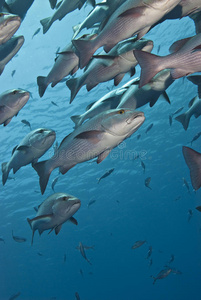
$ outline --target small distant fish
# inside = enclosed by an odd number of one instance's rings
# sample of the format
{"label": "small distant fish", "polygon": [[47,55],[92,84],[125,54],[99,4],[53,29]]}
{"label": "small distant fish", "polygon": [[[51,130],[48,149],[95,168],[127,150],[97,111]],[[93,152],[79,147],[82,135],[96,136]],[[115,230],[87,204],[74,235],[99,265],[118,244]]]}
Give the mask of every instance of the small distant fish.
{"label": "small distant fish", "polygon": [[80,273],[83,278],[84,276],[82,269],[80,269]]}
{"label": "small distant fish", "polygon": [[38,252],[36,253],[40,256],[42,256],[44,255],[40,252]]}
{"label": "small distant fish", "polygon": [[40,191],[34,190],[35,193],[40,193]]}
{"label": "small distant fish", "polygon": [[193,215],[193,212],[190,208],[188,211],[188,223],[190,221]]}
{"label": "small distant fish", "polygon": [[184,177],[182,178],[184,183],[183,185],[185,185],[189,193],[190,193],[190,189],[188,183]]}
{"label": "small distant fish", "polygon": [[181,199],[181,196],[179,196],[175,198],[174,201],[177,201]]}
{"label": "small distant fish", "polygon": [[172,117],[173,116],[169,115],[169,121],[170,127],[172,124]]}
{"label": "small distant fish", "polygon": [[53,101],[50,102],[53,104],[53,105],[58,107],[58,105]]}
{"label": "small distant fish", "polygon": [[5,240],[2,238],[0,238],[0,241],[4,243],[5,245]]}
{"label": "small distant fish", "polygon": [[153,125],[153,123],[151,123],[147,128],[145,132],[146,134],[152,129]]}
{"label": "small distant fish", "polygon": [[84,249],[84,247],[82,243],[80,241],[79,243],[79,249],[81,254],[86,261],[91,265],[92,265],[92,264],[86,256]]}
{"label": "small distant fish", "polygon": [[180,108],[173,113],[172,112],[172,116],[173,116],[179,113],[183,110],[184,107],[182,107]]}
{"label": "small distant fish", "polygon": [[161,46],[159,45],[157,49],[157,55],[159,53],[160,49]]}
{"label": "small distant fish", "polygon": [[[92,246],[83,245],[83,248],[86,250],[93,249],[93,251],[95,246],[94,245]],[[77,246],[76,249],[80,250],[80,246]]]}
{"label": "small distant fish", "polygon": [[141,134],[138,134],[137,136],[137,140],[139,140],[141,136]]}
{"label": "small distant fish", "polygon": [[16,72],[16,70],[13,70],[11,74],[12,78]]}
{"label": "small distant fish", "polygon": [[104,178],[108,177],[114,170],[114,168],[113,168],[108,171],[98,179],[98,183]]}
{"label": "small distant fish", "polygon": [[32,130],[30,122],[24,119],[20,121],[22,122],[22,123],[30,128],[30,130]]}
{"label": "small distant fish", "polygon": [[142,240],[144,241],[136,241],[132,247],[131,248],[131,249],[135,249],[138,248],[143,245],[146,241],[147,240]]}
{"label": "small distant fish", "polygon": [[64,259],[63,257],[64,264],[66,261],[66,254],[64,254]]}
{"label": "small distant fish", "polygon": [[32,37],[33,40],[33,37],[39,33],[41,29],[42,28],[38,28],[34,33]]}
{"label": "small distant fish", "polygon": [[146,166],[145,165],[143,161],[141,159],[141,165],[143,169],[144,173],[145,173]]}
{"label": "small distant fish", "polygon": [[191,143],[192,146],[192,143],[198,139],[201,135],[201,132],[200,132],[196,134],[193,138],[190,143]]}
{"label": "small distant fish", "polygon": [[149,267],[151,267],[153,263],[152,257],[149,261]]}
{"label": "small distant fish", "polygon": [[80,300],[80,297],[77,291],[75,294],[75,296],[76,300]]}
{"label": "small distant fish", "polygon": [[20,296],[22,294],[19,292],[15,294],[10,297],[9,300],[13,300]]}
{"label": "small distant fish", "polygon": [[149,246],[149,248],[146,259],[149,259],[152,254],[152,246]]}
{"label": "small distant fish", "polygon": [[52,184],[51,186],[53,191],[55,192],[54,188],[59,178],[59,176],[57,176],[57,177],[53,179]]}
{"label": "small distant fish", "polygon": [[171,268],[167,268],[165,269],[161,271],[160,271],[156,277],[152,276],[150,277],[154,278],[153,284],[155,284],[156,280],[162,279],[166,277],[171,273],[172,269]]}
{"label": "small distant fish", "polygon": [[19,243],[27,242],[26,241],[27,239],[23,237],[15,236],[13,234],[13,229],[12,232],[12,236],[15,241]]}
{"label": "small distant fish", "polygon": [[96,202],[96,200],[90,200],[88,204],[87,205],[88,208]]}
{"label": "small distant fish", "polygon": [[152,190],[152,189],[149,185],[151,181],[151,177],[149,177],[145,179],[145,186],[150,189]]}
{"label": "small distant fish", "polygon": [[169,264],[173,262],[175,257],[174,256],[173,254],[172,254],[170,259],[168,263]]}

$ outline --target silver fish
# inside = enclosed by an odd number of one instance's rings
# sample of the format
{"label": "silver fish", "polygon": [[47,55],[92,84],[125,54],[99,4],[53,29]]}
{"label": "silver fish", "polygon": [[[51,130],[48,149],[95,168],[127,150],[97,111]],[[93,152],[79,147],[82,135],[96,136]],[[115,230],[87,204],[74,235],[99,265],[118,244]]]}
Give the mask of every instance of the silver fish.
{"label": "silver fish", "polygon": [[72,132],[71,134],[64,138],[59,147],[58,153],[48,160],[32,165],[39,175],[40,181],[41,193],[43,194],[45,190],[51,173],[54,169],[59,167],[59,171],[64,174],[77,164],[98,157],[97,163],[101,162],[108,156],[112,149],[122,142],[125,139],[129,137],[141,126],[145,119],[143,112],[137,112],[133,110],[114,109],[99,114],[95,117],[86,122]]}
{"label": "silver fish", "polygon": [[156,277],[152,276],[154,279],[153,283],[154,285],[157,280],[166,278],[172,271],[172,269],[171,268],[167,268],[165,269],[160,271]]}
{"label": "silver fish", "polygon": [[27,239],[23,237],[15,236],[14,237],[13,231],[12,229],[12,236],[13,240],[19,243],[27,242],[26,241]]}
{"label": "silver fish", "polygon": [[86,261],[91,265],[92,265],[92,264],[88,258],[86,256],[83,244],[80,242],[79,243],[79,249],[81,254]]}
{"label": "silver fish", "polygon": [[147,128],[145,132],[146,134],[152,129],[153,125],[153,123],[151,123]]}
{"label": "silver fish", "polygon": [[192,146],[192,143],[198,139],[201,135],[201,132],[200,132],[196,134],[193,138],[190,143],[191,143]]}
{"label": "silver fish", "polygon": [[96,200],[90,200],[87,205],[88,208],[96,202]]}
{"label": "silver fish", "polygon": [[140,241],[136,241],[132,247],[131,248],[131,249],[135,249],[141,247],[145,242],[146,244],[146,240],[141,241],[140,239]]}
{"label": "silver fish", "polygon": [[197,118],[200,116],[201,116],[201,99],[196,96],[196,97],[191,100],[189,104],[189,109],[184,113],[176,117],[175,120],[176,120],[181,123],[184,129],[187,130],[189,125],[190,120],[193,115]]}
{"label": "silver fish", "polygon": [[145,172],[146,167],[143,161],[141,159],[141,165],[143,169],[144,174]]}
{"label": "silver fish", "polygon": [[151,177],[149,177],[145,179],[145,186],[148,188],[152,190],[151,186],[150,188]]}
{"label": "silver fish", "polygon": [[32,245],[33,243],[33,239],[35,231],[38,230],[40,235],[46,230],[50,229],[50,232],[54,230],[56,235],[60,232],[63,223],[64,223],[68,220],[72,222],[73,224],[77,225],[77,221],[72,217],[77,211],[80,208],[81,202],[79,199],[71,195],[63,193],[55,193],[47,198],[40,206],[37,213],[35,218],[31,219],[27,218],[27,220],[32,230]]}
{"label": "silver fish", "polygon": [[32,40],[34,36],[35,36],[40,32],[41,28],[39,27],[34,33],[32,37]]}
{"label": "silver fish", "polygon": [[171,69],[171,74],[174,80],[188,75],[197,72],[201,72],[201,64],[199,63],[201,60],[201,53],[200,49],[201,41],[201,34],[194,35],[195,36],[177,41],[177,42],[173,43],[169,50],[171,54],[162,57],[146,52],[139,50],[134,50],[134,54],[139,63],[141,67],[140,87],[148,83],[156,74],[162,70],[169,68]]}
{"label": "silver fish", "polygon": [[13,70],[11,74],[12,78],[16,72],[16,70]]}
{"label": "silver fish", "polygon": [[17,15],[6,13],[0,13],[0,45],[1,45],[5,43],[12,37],[19,27],[21,23],[21,20],[19,16]]}
{"label": "silver fish", "polygon": [[22,122],[22,123],[30,128],[30,130],[32,130],[30,122],[24,119],[20,121]]}
{"label": "silver fish", "polygon": [[13,170],[14,175],[21,167],[26,165],[32,163],[36,162],[52,145],[55,139],[56,135],[54,131],[48,129],[40,128],[32,131],[24,137],[22,141],[13,149],[12,156],[9,162],[6,162],[2,163],[2,178],[3,186],[6,182],[10,171],[12,168]]}
{"label": "silver fish", "polygon": [[4,69],[6,65],[16,54],[22,46],[24,42],[24,37],[22,36],[14,36],[5,43],[1,45],[0,46],[0,75],[2,74]]}
{"label": "silver fish", "polygon": [[94,40],[88,41],[81,39],[74,40],[72,41],[78,52],[80,60],[80,68],[86,66],[90,59],[97,49],[103,46],[105,51],[108,52],[119,42],[132,36],[138,33],[138,39],[144,36],[149,30],[151,26],[159,20],[167,13],[177,5],[181,0],[160,1],[140,0],[130,0],[126,1],[116,9],[98,35]]}
{"label": "silver fish", "polygon": [[75,294],[75,296],[76,300],[80,300],[80,297],[77,291]]}
{"label": "silver fish", "polygon": [[149,248],[146,259],[149,259],[152,254],[152,246],[149,246]]}
{"label": "silver fish", "polygon": [[30,95],[29,92],[23,90],[19,90],[17,89],[15,90],[10,90],[6,91],[0,95],[0,124],[4,124],[4,126],[7,126],[15,115],[16,117],[17,115],[21,109],[22,109],[29,99]]}
{"label": "silver fish", "polygon": [[100,83],[108,81],[114,79],[114,85],[117,86],[121,81],[126,73],[130,72],[133,76],[135,72],[135,66],[137,65],[137,61],[133,54],[133,49],[140,49],[146,51],[151,51],[153,47],[153,42],[150,40],[145,40],[145,39],[138,41],[134,38],[130,38],[118,44],[107,54],[103,51],[99,54],[93,57],[83,74],[79,77],[68,80],[66,83],[71,92],[70,104],[75,97],[82,86],[86,85],[88,92]]}
{"label": "silver fish", "polygon": [[98,183],[104,178],[108,177],[114,170],[114,168],[113,168],[109,170],[105,173],[99,178],[97,183]]}
{"label": "silver fish", "polygon": [[201,186],[201,153],[197,152],[191,148],[183,146],[182,149],[185,161],[190,170],[190,174],[192,186],[193,186],[194,190],[198,190]]}
{"label": "silver fish", "polygon": [[[77,9],[81,9],[84,4],[86,1],[87,0],[80,1],[82,0],[73,0],[75,1],[67,0],[63,0],[57,8],[53,15],[52,16],[41,20],[40,22],[43,27],[43,32],[44,34],[48,31],[51,26],[56,20],[60,20],[60,21],[69,13]],[[95,2],[96,1],[92,0],[87,1],[92,5],[95,6]]]}

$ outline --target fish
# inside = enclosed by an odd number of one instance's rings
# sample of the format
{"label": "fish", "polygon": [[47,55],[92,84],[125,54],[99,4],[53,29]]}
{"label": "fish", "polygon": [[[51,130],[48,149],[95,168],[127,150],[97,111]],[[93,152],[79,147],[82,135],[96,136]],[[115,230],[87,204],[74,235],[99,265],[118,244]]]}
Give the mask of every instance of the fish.
{"label": "fish", "polygon": [[150,189],[152,190],[152,189],[149,185],[151,181],[151,177],[149,177],[145,179],[145,186]]}
{"label": "fish", "polygon": [[187,165],[190,170],[190,174],[191,180],[192,185],[195,191],[199,189],[201,186],[201,153],[200,153],[196,151],[191,148],[183,146],[182,149],[183,154],[185,161]]}
{"label": "fish", "polygon": [[72,46],[72,43],[69,43],[68,45],[63,48],[60,52],[57,52],[57,56],[55,60],[55,62],[51,70],[47,76],[39,76],[37,77],[37,81],[39,96],[42,98],[49,84],[51,83],[51,87],[53,87],[57,85],[61,80],[70,74],[73,75],[78,69],[79,58],[78,57],[75,53]]}
{"label": "fish", "polygon": [[141,247],[145,242],[146,244],[146,240],[141,240],[143,241],[139,240],[141,241],[136,241],[134,244],[131,248],[131,249],[135,249]]}
{"label": "fish", "polygon": [[75,294],[75,296],[76,300],[80,300],[80,297],[77,291]]}
{"label": "fish", "polygon": [[152,254],[152,246],[149,246],[149,248],[146,259],[149,259]]}
{"label": "fish", "polygon": [[[89,246],[83,245],[83,248],[86,250],[93,249],[93,251],[95,246],[93,245],[94,246]],[[80,245],[79,245],[75,248],[78,250],[80,250]]]}
{"label": "fish", "polygon": [[13,117],[18,115],[19,111],[24,107],[28,100],[29,100],[30,96],[29,92],[23,90],[11,89],[13,90],[8,90],[1,94],[0,95],[0,124],[2,124],[5,126],[7,126],[11,121]]}
{"label": "fish", "polygon": [[188,211],[188,223],[190,221],[193,215],[193,212],[190,208]]}
{"label": "fish", "polygon": [[74,224],[77,225],[77,222],[73,216],[78,210],[80,208],[81,202],[79,199],[71,195],[64,193],[55,193],[44,200],[41,204],[35,217],[32,219],[26,218],[32,230],[32,240],[31,244],[33,244],[33,240],[35,231],[38,230],[40,235],[46,230],[51,229],[49,233],[55,230],[56,236],[60,231],[63,224],[64,223],[69,220]]}
{"label": "fish", "polygon": [[34,33],[32,36],[32,40],[34,36],[35,36],[40,32],[41,28],[38,28]]}
{"label": "fish", "polygon": [[[77,9],[79,9],[80,10],[86,1],[87,0],[80,1],[82,0],[73,0],[75,1],[67,0],[62,0],[64,1],[60,2],[56,9],[56,10],[52,16],[44,19],[40,20],[40,22],[43,28],[43,34],[45,34],[56,20],[57,20],[61,21],[67,14]],[[89,3],[93,6],[95,6],[95,1],[93,0],[88,0],[88,4]]]}
{"label": "fish", "polygon": [[71,120],[75,123],[75,128],[79,127],[85,120],[93,118],[93,117],[102,112],[106,111],[110,109],[115,109],[118,105],[120,102],[122,95],[124,94],[128,87],[123,87],[111,91],[106,94],[98,100],[90,104],[86,107],[86,112],[80,115],[77,115],[71,116]]}
{"label": "fish", "polygon": [[141,134],[138,134],[137,136],[137,140],[139,140],[141,138]]}
{"label": "fish", "polygon": [[141,165],[143,169],[144,174],[145,172],[146,167],[143,161],[141,159]]}
{"label": "fish", "polygon": [[21,24],[21,18],[17,15],[16,14],[4,13],[1,12],[0,15],[0,45],[1,45],[7,42],[13,36],[20,26]]}
{"label": "fish", "polygon": [[27,239],[23,237],[18,236],[14,236],[13,231],[12,229],[12,236],[13,240],[19,243],[27,242],[26,241]]}
{"label": "fish", "polygon": [[41,128],[39,128],[32,131],[24,137],[20,143],[13,149],[11,158],[9,162],[5,162],[1,164],[2,172],[2,182],[4,186],[6,182],[10,171],[12,168],[13,170],[14,175],[21,167],[31,163],[36,163],[36,162],[52,145],[53,144],[56,137],[56,133],[53,130]]}
{"label": "fish", "polygon": [[5,245],[5,240],[2,238],[0,238],[0,241],[4,243]]}
{"label": "fish", "polygon": [[136,109],[141,107],[149,103],[149,107],[153,107],[155,103],[156,103],[160,96],[163,96],[166,101],[170,104],[170,100],[165,90],[173,83],[173,80],[170,73],[170,70],[163,70],[163,71],[156,75],[148,84],[141,88],[139,88],[139,78],[136,78],[136,80],[133,84],[129,86],[126,92],[122,95],[121,100],[117,108],[121,108]]}
{"label": "fish", "polygon": [[186,186],[187,189],[190,194],[190,189],[188,183],[184,177],[182,179],[184,183],[183,185]]}
{"label": "fish", "polygon": [[153,48],[153,43],[151,40],[147,40],[143,39],[138,41],[133,37],[119,43],[109,52],[106,54],[103,50],[100,54],[92,56],[92,59],[85,69],[83,74],[79,77],[67,80],[66,84],[70,90],[71,94],[70,103],[72,102],[79,91],[85,84],[88,92],[95,87],[100,83],[108,81],[114,79],[114,85],[117,86],[121,81],[126,73],[130,72],[131,76],[135,74],[135,66],[137,65],[137,61],[133,54],[133,49],[141,49],[145,51],[151,51]]}
{"label": "fish", "polygon": [[201,59],[201,52],[199,49],[201,42],[201,33],[192,37],[180,40],[172,44],[169,50],[171,54],[162,57],[160,56],[139,50],[134,50],[134,54],[138,62],[141,67],[141,73],[139,86],[141,87],[148,83],[156,74],[162,70],[167,69],[167,68],[171,69],[171,75],[173,79],[177,79],[191,74],[197,72],[201,72],[201,64],[198,63]]}
{"label": "fish", "polygon": [[152,129],[153,125],[153,123],[151,123],[147,128],[145,132],[146,134]]}
{"label": "fish", "polygon": [[30,122],[24,119],[20,121],[24,124],[24,125],[29,127],[30,129],[31,130],[32,130]]}
{"label": "fish", "polygon": [[9,300],[13,300],[20,296],[21,294],[21,292],[19,292],[17,293],[12,295],[9,299]]}
{"label": "fish", "polygon": [[164,2],[165,1],[157,1],[150,3],[150,0],[129,0],[131,1],[126,1],[115,10],[95,39],[88,41],[81,38],[72,40],[73,44],[77,49],[80,60],[80,66],[81,70],[84,66],[86,66],[90,59],[97,49],[103,46],[105,52],[109,52],[117,43],[133,36],[136,34],[138,39],[142,38],[149,30],[151,26],[163,17],[167,13],[177,5],[181,0],[172,0]]}
{"label": "fish", "polygon": [[99,178],[97,183],[98,183],[104,178],[108,177],[114,170],[114,168],[113,168],[109,170],[105,173]]}
{"label": "fish", "polygon": [[181,123],[185,131],[186,129],[187,131],[189,124],[190,120],[193,115],[197,118],[200,116],[201,116],[201,98],[200,100],[198,96],[195,96],[189,103],[189,108],[185,113],[181,114],[174,119]]}
{"label": "fish", "polygon": [[52,182],[52,185],[51,186],[53,191],[55,192],[54,188],[59,178],[59,176],[58,176],[54,178]]}
{"label": "fish", "polygon": [[21,19],[22,21],[25,17],[27,12],[33,4],[34,0],[25,0],[27,1],[21,0],[6,0],[6,11],[7,9],[10,13],[18,15]]}
{"label": "fish", "polygon": [[64,174],[73,167],[79,163],[90,160],[98,156],[97,163],[101,162],[108,156],[112,149],[121,143],[125,139],[129,137],[141,126],[145,119],[144,113],[131,110],[113,109],[99,114],[95,117],[86,122],[76,129],[70,134],[64,138],[59,147],[58,153],[49,159],[33,165],[34,168],[39,176],[39,180],[42,195],[44,193],[51,173],[54,169],[59,167],[60,173]]}
{"label": "fish", "polygon": [[149,267],[151,267],[153,263],[152,257],[149,261]]}
{"label": "fish", "polygon": [[53,104],[53,105],[58,107],[58,105],[53,101],[50,102]]}
{"label": "fish", "polygon": [[198,132],[193,138],[190,143],[191,143],[192,146],[192,143],[198,139],[201,135],[201,132]]}
{"label": "fish", "polygon": [[96,200],[90,200],[87,205],[88,208],[96,202]]}
{"label": "fish", "polygon": [[44,255],[40,252],[38,252],[36,253],[40,256],[42,256]]}
{"label": "fish", "polygon": [[83,278],[84,276],[82,269],[80,269],[80,273]]}
{"label": "fish", "polygon": [[172,124],[172,115],[169,115],[169,123],[171,127]]}
{"label": "fish", "polygon": [[84,259],[91,265],[92,265],[92,264],[88,258],[86,256],[83,244],[80,242],[79,243],[79,250]]}
{"label": "fish", "polygon": [[161,270],[156,277],[152,276],[150,277],[154,278],[154,279],[153,283],[154,285],[157,280],[166,278],[172,271],[172,269],[171,268],[168,268]]}
{"label": "fish", "polygon": [[170,259],[168,263],[169,264],[173,262],[175,258],[173,254],[172,254]]}
{"label": "fish", "polygon": [[0,75],[2,74],[6,65],[16,54],[22,46],[24,42],[24,36],[14,36],[5,43],[1,45],[0,46]]}
{"label": "fish", "polygon": [[12,78],[16,72],[16,70],[13,70],[11,74]]}

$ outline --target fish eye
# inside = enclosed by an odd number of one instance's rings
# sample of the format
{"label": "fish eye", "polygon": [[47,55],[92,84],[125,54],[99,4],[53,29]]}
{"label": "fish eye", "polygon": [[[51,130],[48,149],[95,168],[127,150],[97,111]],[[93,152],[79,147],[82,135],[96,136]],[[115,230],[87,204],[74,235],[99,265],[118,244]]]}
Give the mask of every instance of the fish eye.
{"label": "fish eye", "polygon": [[41,129],[37,132],[39,133],[43,133],[44,131],[45,130]]}
{"label": "fish eye", "polygon": [[123,110],[119,110],[118,113],[119,114],[124,114],[125,112],[125,110],[121,109]]}
{"label": "fish eye", "polygon": [[14,89],[13,94],[17,94],[17,92],[19,91],[15,90]]}
{"label": "fish eye", "polygon": [[0,17],[4,16],[4,13],[0,13]]}

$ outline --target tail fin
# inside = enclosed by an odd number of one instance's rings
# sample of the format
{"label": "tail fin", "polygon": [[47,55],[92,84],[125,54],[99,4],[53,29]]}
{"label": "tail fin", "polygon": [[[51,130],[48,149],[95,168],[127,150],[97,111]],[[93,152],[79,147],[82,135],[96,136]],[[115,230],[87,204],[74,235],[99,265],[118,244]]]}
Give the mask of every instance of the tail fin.
{"label": "tail fin", "polygon": [[28,218],[27,219],[27,220],[32,230],[32,238],[31,245],[33,245],[33,240],[35,231],[32,229],[32,225],[31,224],[32,220]]}
{"label": "tail fin", "polygon": [[40,97],[44,97],[43,96],[48,85],[47,85],[46,81],[46,77],[42,76],[38,76],[37,79],[38,89]]}
{"label": "tail fin", "polygon": [[44,194],[49,178],[52,171],[53,170],[50,170],[47,166],[47,161],[48,160],[44,161],[34,164],[32,164],[32,167],[35,169],[39,176],[39,180],[40,184],[41,193]]}
{"label": "tail fin", "polygon": [[183,146],[182,150],[183,152],[184,158],[188,167],[189,166],[192,185],[195,190],[198,190],[201,186],[201,153],[197,152],[194,150],[188,147]]}
{"label": "tail fin", "polygon": [[79,60],[79,66],[81,69],[85,67],[88,63],[90,59],[97,49],[93,49],[93,41],[95,40],[90,40],[78,39],[76,40],[72,40],[73,45],[74,45],[78,52]]}
{"label": "tail fin", "polygon": [[80,80],[80,78],[73,78],[66,81],[66,84],[69,89],[70,89],[71,93],[70,103],[72,103],[72,102],[79,91],[83,85],[85,79],[83,76]]}
{"label": "tail fin", "polygon": [[179,121],[183,126],[183,127],[186,131],[188,128],[189,123],[190,119],[189,115],[186,113],[184,113],[180,115],[175,118],[175,120]]}
{"label": "tail fin", "polygon": [[10,171],[8,167],[8,163],[6,162],[2,163],[2,167],[1,165],[2,171],[2,182],[4,186],[6,182],[9,174],[9,170]]}
{"label": "tail fin", "polygon": [[79,127],[81,124],[81,115],[75,115],[70,117],[71,119],[75,124],[75,128]]}
{"label": "tail fin", "polygon": [[53,10],[55,8],[57,1],[58,0],[49,0],[51,7]]}
{"label": "tail fin", "polygon": [[158,56],[144,51],[138,50],[134,50],[134,55],[136,58],[141,68],[141,73],[139,86],[140,88],[146,84],[150,82],[150,81],[156,74],[162,70],[164,69],[160,67],[160,65],[161,57]]}
{"label": "tail fin", "polygon": [[43,34],[44,34],[48,31],[52,24],[51,19],[51,17],[50,17],[40,20],[40,22],[43,27]]}

